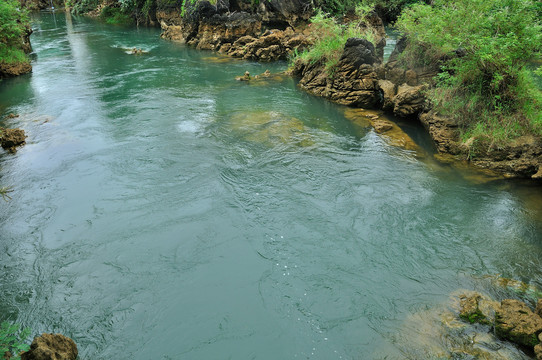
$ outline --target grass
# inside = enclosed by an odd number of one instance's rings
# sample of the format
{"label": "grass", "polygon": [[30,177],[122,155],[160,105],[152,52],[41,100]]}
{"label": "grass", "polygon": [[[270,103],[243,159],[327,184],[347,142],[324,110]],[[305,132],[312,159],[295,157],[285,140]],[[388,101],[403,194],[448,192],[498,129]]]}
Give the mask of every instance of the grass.
{"label": "grass", "polygon": [[411,40],[401,59],[407,67],[428,67],[441,71],[435,79],[436,85],[429,93],[435,109],[440,113],[455,119],[460,126],[462,141],[474,144],[473,156],[496,147],[501,147],[524,135],[542,136],[542,95],[538,71],[528,65],[541,57],[542,43],[542,24],[533,0],[454,0],[450,1],[434,0],[431,5],[415,5],[403,12],[397,23],[399,29]]}
{"label": "grass", "polygon": [[20,49],[13,47],[8,47],[4,44],[0,42],[0,62],[8,64],[27,63],[30,61],[27,55]]}
{"label": "grass", "polygon": [[312,46],[301,53],[295,53],[291,62],[300,61],[306,64],[313,64],[319,61],[324,61],[325,71],[331,76],[335,67],[339,61],[348,38],[365,38],[374,44],[376,36],[374,31],[371,27],[361,26],[368,9],[360,9],[358,11],[360,22],[352,22],[346,25],[338,24],[335,19],[320,11],[311,19],[311,32],[315,40]]}
{"label": "grass", "polygon": [[131,15],[124,12],[121,8],[107,6],[102,9],[100,16],[106,23],[116,25],[129,24],[133,23],[133,19]]}

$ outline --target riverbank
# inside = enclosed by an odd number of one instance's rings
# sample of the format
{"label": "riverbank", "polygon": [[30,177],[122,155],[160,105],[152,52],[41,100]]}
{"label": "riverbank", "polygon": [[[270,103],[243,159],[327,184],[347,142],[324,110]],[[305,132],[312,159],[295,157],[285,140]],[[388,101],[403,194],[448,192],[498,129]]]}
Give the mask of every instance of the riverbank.
{"label": "riverbank", "polygon": [[4,0],[0,5],[0,17],[2,20],[2,25],[0,28],[0,79],[10,77],[17,76],[31,72],[32,68],[27,54],[31,52],[30,37],[32,31],[29,25],[28,17],[26,12],[16,0]]}
{"label": "riverbank", "polygon": [[[377,35],[372,43],[353,39],[345,44],[337,57],[341,61],[334,64],[331,72],[324,57],[307,62],[298,57],[293,66],[292,74],[300,79],[300,87],[312,94],[345,105],[370,109],[382,109],[395,115],[421,122],[426,128],[439,152],[455,156],[459,160],[467,160],[475,166],[496,171],[510,178],[542,179],[542,137],[536,132],[525,132],[505,139],[497,140],[482,132],[465,137],[466,130],[463,119],[444,114],[441,107],[437,107],[429,94],[436,85],[435,79],[441,72],[441,62],[426,66],[407,67],[401,56],[407,46],[406,42],[400,42],[391,58],[383,64],[382,49],[385,44],[382,21],[374,15],[365,19],[361,26],[371,26]],[[279,29],[263,31],[272,22],[266,23],[260,13],[237,13],[226,6],[214,5],[204,1],[187,6],[185,15],[177,11],[161,11],[156,14],[163,30],[162,38],[183,42],[201,49],[213,50],[236,57],[262,61],[284,59],[310,48],[318,36],[306,24],[307,16],[312,12],[305,12],[302,17],[282,14],[283,25],[292,25],[285,31]],[[536,105],[531,116],[538,117],[540,113]]]}
{"label": "riverbank", "polygon": [[[334,104],[300,90],[292,76],[243,82],[233,80],[248,70],[251,75],[286,71],[286,62],[264,63],[244,61],[159,39],[160,29],[109,26],[84,17],[44,11],[33,15],[37,25],[31,39],[38,58],[31,75],[3,81],[0,87],[2,112],[21,115],[2,125],[25,128],[29,137],[16,156],[0,156],[2,186],[13,186],[12,199],[0,206],[1,315],[5,318],[40,332],[58,332],[75,339],[83,359],[217,358],[319,358],[403,359],[408,342],[398,342],[408,334],[421,334],[412,358],[438,358],[432,338],[419,333],[437,334],[431,324],[408,320],[420,310],[437,308],[458,288],[493,294],[499,291],[478,278],[493,273],[540,286],[542,195],[537,186],[528,182],[474,179],[478,172],[434,161],[430,146],[421,158],[411,150],[393,146],[365,122],[349,120],[362,110]],[[430,141],[418,123],[398,120],[411,139],[425,147]],[[140,56],[127,53],[133,46],[148,52]]]}

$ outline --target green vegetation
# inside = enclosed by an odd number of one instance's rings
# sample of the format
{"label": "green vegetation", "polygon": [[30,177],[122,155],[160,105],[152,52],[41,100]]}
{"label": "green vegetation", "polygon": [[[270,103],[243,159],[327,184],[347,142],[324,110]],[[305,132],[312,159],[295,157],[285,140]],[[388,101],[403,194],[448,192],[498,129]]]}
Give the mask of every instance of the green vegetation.
{"label": "green vegetation", "polygon": [[26,25],[28,21],[27,15],[25,11],[19,9],[19,4],[17,0],[2,0],[0,3],[0,62],[11,64],[15,63],[28,62],[29,60],[21,47],[22,43],[21,39],[24,34]]}
{"label": "green vegetation", "polygon": [[106,23],[113,24],[131,24],[133,21],[131,14],[124,11],[120,8],[116,7],[107,6],[102,9],[100,14],[100,18],[102,18]]}
{"label": "green vegetation", "polygon": [[335,19],[327,15],[320,11],[311,19],[311,32],[315,39],[313,46],[309,49],[301,53],[295,53],[292,62],[299,61],[312,64],[324,60],[327,73],[331,75],[341,56],[347,39],[352,37],[361,38],[365,38],[374,44],[376,36],[373,28],[365,25],[365,18],[372,9],[366,6],[358,6],[356,10],[359,20],[358,22],[351,22],[346,25],[338,24]]}
{"label": "green vegetation", "polygon": [[463,140],[472,139],[480,150],[488,149],[525,134],[542,135],[542,94],[534,82],[533,72],[526,69],[529,62],[540,58],[542,49],[542,28],[539,3],[534,0],[434,0],[432,5],[418,4],[404,10],[397,23],[398,28],[409,38],[409,44],[403,55],[402,59],[407,66],[416,67],[426,66],[441,68],[436,80],[437,86],[430,93],[436,109],[441,113],[455,118],[462,127]]}
{"label": "green vegetation", "polygon": [[460,318],[461,318],[467,321],[472,324],[476,323],[485,324],[490,324],[490,323],[484,314],[477,308],[475,312],[467,314],[460,314]]}
{"label": "green vegetation", "polygon": [[30,335],[30,329],[26,328],[22,330],[18,324],[11,324],[7,322],[2,322],[0,325],[0,356],[4,356],[8,351],[15,357],[6,357],[13,360],[20,359],[19,355],[21,352],[28,351],[30,347],[24,343]]}

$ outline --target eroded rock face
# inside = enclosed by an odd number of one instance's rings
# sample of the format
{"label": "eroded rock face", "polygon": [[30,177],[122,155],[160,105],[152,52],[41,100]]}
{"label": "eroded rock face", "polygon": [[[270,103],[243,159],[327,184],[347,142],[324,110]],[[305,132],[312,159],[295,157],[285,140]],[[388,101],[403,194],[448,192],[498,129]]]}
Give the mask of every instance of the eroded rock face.
{"label": "eroded rock face", "polygon": [[21,355],[21,360],[74,360],[77,358],[78,354],[77,346],[73,340],[60,334],[49,334],[45,333],[40,336],[35,338],[34,339],[29,350]]}
{"label": "eroded rock face", "polygon": [[459,317],[464,320],[470,323],[478,323],[490,325],[494,323],[495,319],[495,315],[500,309],[500,304],[478,293],[473,293],[471,294],[463,294],[459,295],[460,307]]}
{"label": "eroded rock face", "polygon": [[425,96],[425,92],[427,88],[426,85],[415,86],[411,86],[407,84],[404,84],[398,87],[397,94],[392,100],[394,105],[393,110],[394,115],[401,117],[407,117],[416,116],[424,110],[426,98]]}
{"label": "eroded rock face", "polygon": [[[514,177],[538,179],[542,177],[542,141],[532,136],[521,137],[509,144],[499,147],[493,146],[491,142],[482,137],[468,139],[465,143],[460,142],[458,124],[449,117],[442,116],[431,110],[431,111],[420,114],[419,118],[431,136],[439,152],[455,155],[463,160],[469,160],[476,166],[498,172],[510,178]],[[542,303],[537,308],[538,313],[542,315]]]}
{"label": "eroded rock face", "polygon": [[10,77],[22,75],[31,72],[32,70],[31,64],[27,62],[11,64],[0,62],[0,78],[5,77]]}
{"label": "eroded rock face", "polygon": [[325,65],[322,61],[311,64],[304,64],[298,61],[294,67],[294,74],[301,77],[299,84],[302,88],[315,95],[322,96],[340,104],[371,109],[380,107],[383,101],[382,91],[378,83],[378,76],[373,65],[377,60],[374,46],[364,39],[351,38],[347,40],[343,53],[332,77],[328,75],[325,69]]}
{"label": "eroded rock face", "polygon": [[11,152],[16,152],[16,148],[25,144],[26,136],[24,130],[18,128],[14,129],[0,129],[0,143],[3,148]]}
{"label": "eroded rock face", "polygon": [[539,341],[538,336],[542,331],[542,320],[538,315],[534,314],[530,308],[524,303],[518,300],[507,299],[502,301],[500,310],[496,312],[495,325],[495,329],[496,333],[499,337],[507,339],[521,345],[532,347],[538,345]]}
{"label": "eroded rock face", "polygon": [[435,144],[439,152],[456,155],[461,153],[459,140],[458,124],[451,119],[440,115],[433,111],[428,111],[430,112],[420,114],[419,119],[429,133]]}
{"label": "eroded rock face", "polygon": [[[181,17],[179,10],[157,10],[157,18],[161,25],[163,38],[187,43],[199,49],[215,50],[235,57],[265,61],[272,61],[286,58],[295,49],[302,51],[304,47],[309,44],[301,32],[295,32],[290,27],[299,22],[308,20],[313,15],[313,5],[305,0],[273,0],[262,2],[257,6],[250,1],[234,0],[219,0],[214,6],[207,0],[185,3],[185,14]],[[252,37],[249,43],[245,38],[243,45],[237,41],[248,36]],[[266,28],[275,30],[262,31]]]}

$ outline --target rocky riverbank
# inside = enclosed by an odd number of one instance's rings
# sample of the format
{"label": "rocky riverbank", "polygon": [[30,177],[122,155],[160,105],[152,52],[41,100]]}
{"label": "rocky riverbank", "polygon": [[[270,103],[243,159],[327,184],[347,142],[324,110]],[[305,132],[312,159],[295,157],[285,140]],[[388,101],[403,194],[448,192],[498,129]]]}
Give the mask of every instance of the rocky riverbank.
{"label": "rocky riverbank", "polygon": [[326,73],[323,61],[307,64],[297,60],[291,73],[300,79],[299,86],[310,93],[344,105],[372,109],[382,109],[392,113],[396,116],[419,121],[425,126],[440,153],[451,154],[462,160],[468,160],[476,166],[496,171],[510,178],[527,178],[538,179],[542,178],[542,140],[533,136],[520,137],[510,144],[498,146],[478,138],[461,142],[459,124],[446,116],[442,116],[433,110],[430,102],[425,93],[433,84],[433,77],[437,75],[439,68],[404,69],[396,59],[405,46],[405,41],[399,41],[394,52],[387,63],[382,63],[373,44],[363,39],[352,39],[347,41],[340,59],[332,75]]}
{"label": "rocky riverbank", "polygon": [[[350,38],[345,45],[339,62],[331,75],[325,70],[325,60],[307,63],[296,61],[291,72],[292,76],[299,77],[299,87],[314,95],[323,97],[337,103],[358,108],[371,109],[381,109],[396,116],[421,122],[428,131],[440,153],[450,154],[461,160],[467,160],[476,166],[498,172],[509,178],[542,178],[542,140],[533,136],[518,138],[513,143],[497,146],[480,138],[461,141],[459,123],[434,111],[426,95],[427,90],[434,85],[433,78],[440,71],[436,67],[405,69],[398,63],[398,56],[406,47],[406,41],[399,41],[388,62],[383,63],[384,27],[378,16],[373,15],[369,19],[378,36],[375,42],[377,47],[365,39]],[[313,40],[307,21],[314,12],[312,6],[302,0],[277,0],[263,3],[255,7],[239,1],[220,0],[213,6],[207,1],[189,2],[183,17],[179,9],[159,10],[156,16],[163,30],[162,38],[186,43],[200,49],[212,50],[239,58],[262,61],[271,61],[288,58],[290,54],[304,50],[312,44]]]}
{"label": "rocky riverbank", "polygon": [[222,0],[213,5],[207,1],[186,2],[183,16],[180,9],[158,9],[156,16],[163,30],[162,37],[166,39],[183,42],[203,50],[214,50],[233,57],[262,61],[273,61],[286,58],[294,51],[301,51],[310,45],[310,33],[304,25],[314,12],[311,4],[302,0],[276,0],[261,3],[257,6],[241,1]]}

